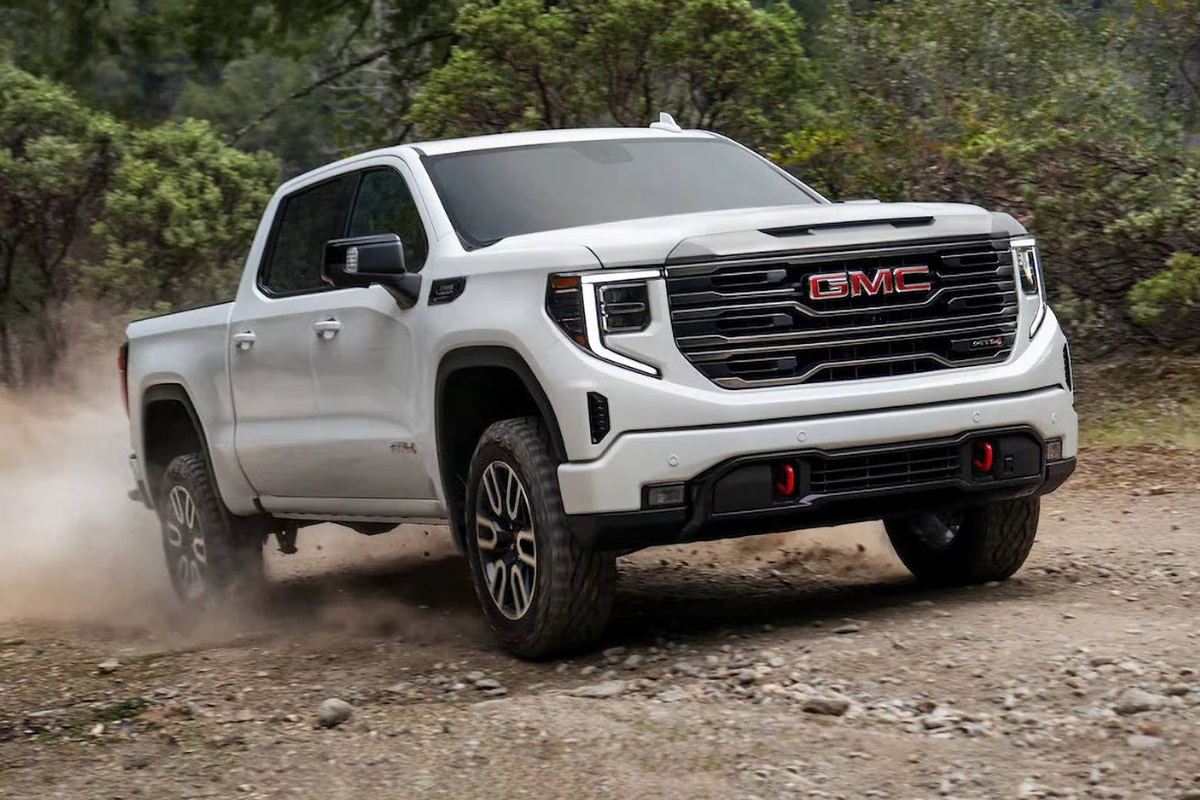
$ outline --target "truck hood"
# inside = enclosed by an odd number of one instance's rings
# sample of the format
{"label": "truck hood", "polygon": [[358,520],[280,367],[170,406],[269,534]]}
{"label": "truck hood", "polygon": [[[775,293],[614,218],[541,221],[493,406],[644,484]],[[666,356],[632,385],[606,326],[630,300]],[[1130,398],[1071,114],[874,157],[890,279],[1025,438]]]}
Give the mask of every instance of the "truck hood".
{"label": "truck hood", "polygon": [[937,203],[832,203],[813,205],[728,210],[652,218],[534,233],[507,238],[486,249],[494,251],[520,250],[583,245],[591,250],[605,268],[659,265],[764,253],[797,252],[921,240],[1021,234],[1024,230],[1008,215],[994,214],[973,205]]}

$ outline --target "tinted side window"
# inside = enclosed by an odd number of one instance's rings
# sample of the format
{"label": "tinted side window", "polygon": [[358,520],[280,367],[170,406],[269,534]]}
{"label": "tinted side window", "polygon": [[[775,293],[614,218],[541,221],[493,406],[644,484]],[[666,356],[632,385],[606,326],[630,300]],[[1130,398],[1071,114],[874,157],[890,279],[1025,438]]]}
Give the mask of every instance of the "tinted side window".
{"label": "tinted side window", "polygon": [[278,213],[274,240],[261,284],[274,294],[286,294],[320,290],[328,287],[322,280],[325,244],[328,240],[342,238],[349,197],[356,179],[356,175],[347,175],[305,189],[284,199]]}
{"label": "tinted side window", "polygon": [[426,259],[428,251],[428,241],[416,204],[402,176],[392,168],[369,170],[363,174],[351,219],[348,236],[352,237],[393,233],[399,235],[403,243],[408,270],[415,272],[420,270]]}

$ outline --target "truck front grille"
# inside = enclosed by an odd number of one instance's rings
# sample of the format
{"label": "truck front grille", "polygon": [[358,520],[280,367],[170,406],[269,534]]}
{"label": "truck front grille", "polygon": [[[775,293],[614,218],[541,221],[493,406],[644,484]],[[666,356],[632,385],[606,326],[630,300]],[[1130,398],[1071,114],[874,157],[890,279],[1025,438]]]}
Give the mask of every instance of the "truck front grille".
{"label": "truck front grille", "polygon": [[957,478],[961,471],[962,447],[952,444],[877,452],[863,455],[824,455],[811,460],[811,492],[820,495],[828,495],[930,484]]}
{"label": "truck front grille", "polygon": [[[715,384],[733,389],[896,376],[1001,362],[1011,354],[1017,330],[1018,305],[1008,240],[983,239],[931,245],[896,247],[710,263],[669,268],[666,282],[676,343],[687,359]],[[817,284],[829,293],[842,281],[829,276],[845,276],[846,295],[813,299],[812,277],[826,276]],[[907,284],[900,284],[894,270],[913,267]],[[894,291],[899,284],[911,291]]]}

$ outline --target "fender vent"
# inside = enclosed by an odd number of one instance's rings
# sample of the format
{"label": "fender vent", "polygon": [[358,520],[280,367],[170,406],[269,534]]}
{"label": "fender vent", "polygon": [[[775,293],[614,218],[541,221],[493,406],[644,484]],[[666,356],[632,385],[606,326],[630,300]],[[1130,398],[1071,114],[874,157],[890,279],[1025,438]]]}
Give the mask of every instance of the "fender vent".
{"label": "fender vent", "polygon": [[587,398],[591,438],[592,444],[597,444],[604,440],[611,430],[611,424],[608,400],[604,395],[594,392],[589,392]]}

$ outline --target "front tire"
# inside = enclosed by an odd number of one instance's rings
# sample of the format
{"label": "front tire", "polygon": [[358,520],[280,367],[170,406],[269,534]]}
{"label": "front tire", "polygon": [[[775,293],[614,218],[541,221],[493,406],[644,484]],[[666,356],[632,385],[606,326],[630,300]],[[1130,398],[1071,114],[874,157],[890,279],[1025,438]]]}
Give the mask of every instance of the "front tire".
{"label": "front tire", "polygon": [[467,553],[475,590],[485,613],[503,648],[518,656],[533,659],[545,658],[590,646],[599,639],[610,616],[616,591],[616,562],[611,554],[585,549],[573,537],[562,505],[554,457],[535,419],[511,419],[491,424],[478,442],[469,471],[465,516]]}
{"label": "front tire", "polygon": [[1035,541],[1040,511],[1040,499],[1035,497],[1011,500],[954,512],[925,512],[886,519],[885,528],[897,555],[907,568],[921,581],[938,586],[963,586],[1008,579],[1023,565]]}
{"label": "front tire", "polygon": [[190,610],[199,610],[220,604],[236,597],[244,597],[260,589],[264,579],[262,538],[242,531],[228,512],[218,494],[203,458],[198,453],[176,456],[168,465],[160,486],[157,510],[161,525],[164,551],[172,584],[182,604]]}

